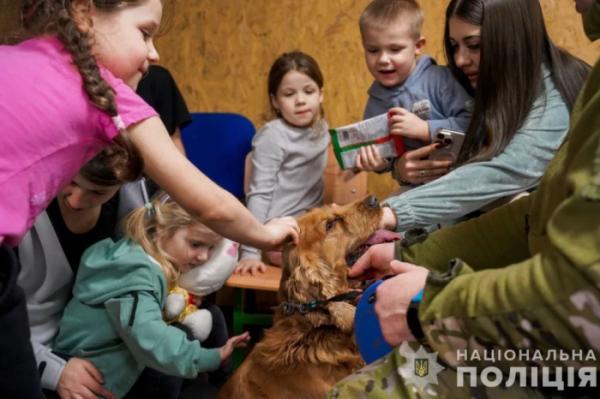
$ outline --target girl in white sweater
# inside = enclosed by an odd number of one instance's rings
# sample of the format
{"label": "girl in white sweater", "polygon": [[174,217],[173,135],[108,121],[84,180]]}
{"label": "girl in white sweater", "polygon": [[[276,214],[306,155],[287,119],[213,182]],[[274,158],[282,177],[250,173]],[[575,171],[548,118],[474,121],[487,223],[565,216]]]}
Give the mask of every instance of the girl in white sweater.
{"label": "girl in white sweater", "polygon": [[[326,122],[322,118],[321,106],[323,99],[323,77],[317,62],[310,56],[299,51],[294,51],[280,56],[271,67],[268,78],[268,92],[273,110],[278,117],[269,122],[258,131],[252,142],[252,173],[249,191],[246,197],[247,207],[259,221],[263,222],[282,216],[295,216],[322,204],[324,185],[322,177],[327,163],[327,148],[329,141]],[[265,264],[261,261],[259,251],[253,247],[243,246],[240,253],[240,260],[236,272],[244,272],[265,271]]]}

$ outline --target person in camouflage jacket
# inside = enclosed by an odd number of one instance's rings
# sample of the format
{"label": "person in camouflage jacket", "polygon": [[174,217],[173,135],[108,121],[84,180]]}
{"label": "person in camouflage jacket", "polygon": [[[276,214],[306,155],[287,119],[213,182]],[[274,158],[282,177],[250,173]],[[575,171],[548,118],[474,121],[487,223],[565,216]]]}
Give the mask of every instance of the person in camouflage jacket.
{"label": "person in camouflage jacket", "polygon": [[[565,142],[549,166],[538,189],[530,195],[474,219],[416,239],[371,247],[349,272],[352,277],[371,271],[377,275],[398,274],[378,286],[376,311],[386,340],[396,345],[404,341],[413,341],[343,380],[330,390],[328,398],[388,397],[485,398],[506,398],[587,395],[598,398],[598,367],[600,360],[600,61],[593,68],[572,112],[570,131]],[[414,350],[421,345],[429,352],[436,352],[443,370],[432,383],[416,384],[410,362],[415,360]],[[600,3],[596,2],[583,19],[587,34],[593,39],[600,37]],[[483,383],[480,372],[491,364],[499,370],[502,383],[497,389]],[[545,368],[554,374],[540,378],[532,385],[532,369]],[[424,287],[423,301],[417,306],[410,305],[411,297]],[[515,367],[526,370],[526,381],[521,385],[515,372]],[[566,386],[584,386],[591,389],[573,392]],[[574,369],[575,380],[568,379],[566,370]],[[577,0],[578,11],[582,11],[581,3],[594,3],[589,0]],[[458,372],[474,366],[475,374]],[[476,385],[465,380],[474,376]],[[527,356],[506,356],[510,352]]]}

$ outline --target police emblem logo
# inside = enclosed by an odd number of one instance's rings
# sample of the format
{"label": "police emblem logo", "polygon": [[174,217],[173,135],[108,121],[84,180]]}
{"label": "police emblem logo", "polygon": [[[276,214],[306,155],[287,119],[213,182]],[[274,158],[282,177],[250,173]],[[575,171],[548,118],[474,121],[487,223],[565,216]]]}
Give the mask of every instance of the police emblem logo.
{"label": "police emblem logo", "polygon": [[429,372],[429,359],[425,358],[421,358],[417,359],[414,359],[414,374],[420,377],[425,377]]}
{"label": "police emblem logo", "polygon": [[438,384],[438,374],[445,369],[437,361],[437,352],[429,353],[421,345],[415,352],[407,342],[403,342],[398,350],[400,355],[405,361],[397,370],[398,374],[408,383],[415,386],[418,390],[424,390],[430,384]]}

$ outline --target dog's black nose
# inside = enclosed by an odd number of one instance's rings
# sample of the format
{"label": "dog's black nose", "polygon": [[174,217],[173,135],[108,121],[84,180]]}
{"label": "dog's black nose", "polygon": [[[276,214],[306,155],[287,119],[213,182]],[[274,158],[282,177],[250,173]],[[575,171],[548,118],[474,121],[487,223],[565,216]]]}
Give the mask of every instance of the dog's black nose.
{"label": "dog's black nose", "polygon": [[377,198],[373,196],[368,196],[365,201],[365,205],[369,208],[376,208],[379,206],[379,202]]}

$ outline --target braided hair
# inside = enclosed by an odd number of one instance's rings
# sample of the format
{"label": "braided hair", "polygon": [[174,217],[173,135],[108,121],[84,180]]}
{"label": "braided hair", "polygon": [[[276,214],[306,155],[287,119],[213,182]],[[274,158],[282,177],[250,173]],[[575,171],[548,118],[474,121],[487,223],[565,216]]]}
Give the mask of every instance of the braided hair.
{"label": "braided hair", "polygon": [[[97,107],[112,117],[118,116],[118,112],[115,100],[115,92],[107,82],[102,78],[98,64],[92,52],[93,36],[89,31],[82,30],[77,23],[77,18],[82,22],[87,22],[88,27],[92,25],[89,15],[92,5],[96,8],[105,11],[115,10],[126,5],[134,5],[142,0],[90,0],[86,1],[70,0],[22,0],[21,7],[21,15],[22,27],[27,36],[36,36],[46,34],[55,35],[61,42],[69,53],[82,78],[84,88],[91,102]],[[121,134],[114,140],[127,157],[131,174],[139,176],[143,169],[143,159],[126,135]]]}

